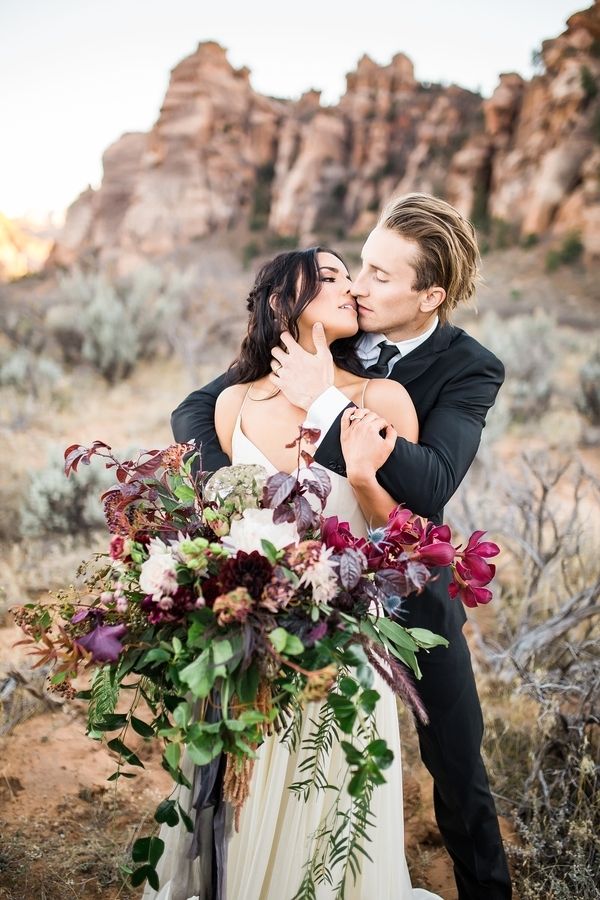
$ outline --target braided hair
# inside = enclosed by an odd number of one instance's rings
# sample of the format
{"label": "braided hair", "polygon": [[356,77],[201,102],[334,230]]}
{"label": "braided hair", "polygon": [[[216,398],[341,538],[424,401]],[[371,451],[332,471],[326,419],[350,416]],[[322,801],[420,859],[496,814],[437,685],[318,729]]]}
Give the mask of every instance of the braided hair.
{"label": "braided hair", "polygon": [[[282,331],[288,331],[296,341],[299,337],[298,321],[302,313],[319,292],[321,285],[317,253],[326,252],[337,257],[343,263],[342,257],[334,251],[319,246],[307,249],[281,253],[261,267],[246,301],[249,316],[247,333],[242,342],[239,354],[230,367],[228,373],[228,383],[250,383],[270,373],[271,369],[271,350],[279,344]],[[330,347],[334,362],[340,368],[357,375],[364,375],[364,369],[356,353],[356,345],[361,332],[351,337],[341,338],[333,342]]]}

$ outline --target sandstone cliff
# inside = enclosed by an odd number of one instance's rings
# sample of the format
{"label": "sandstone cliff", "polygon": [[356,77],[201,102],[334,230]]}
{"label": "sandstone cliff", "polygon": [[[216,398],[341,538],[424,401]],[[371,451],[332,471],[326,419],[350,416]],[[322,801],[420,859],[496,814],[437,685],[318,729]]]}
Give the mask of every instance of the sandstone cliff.
{"label": "sandstone cliff", "polygon": [[65,266],[86,256],[127,269],[144,257],[166,255],[212,233],[244,225],[305,243],[321,236],[333,239],[349,233],[364,234],[373,224],[381,204],[393,194],[419,189],[442,195],[481,223],[500,220],[522,236],[578,230],[589,255],[600,254],[600,8],[598,0],[593,7],[570,17],[564,34],[543,44],[539,72],[529,83],[516,74],[503,74],[494,95],[488,100],[459,87],[417,83],[410,59],[398,53],[387,66],[379,66],[365,56],[347,79],[347,91],[336,106],[322,107],[318,92],[310,91],[295,103],[262,96],[251,88],[248,69],[233,69],[219,44],[206,42],[174,68],[156,126],[147,134],[126,134],[105,152],[102,187],[84,192],[70,208],[63,234],[53,250],[52,261]]}

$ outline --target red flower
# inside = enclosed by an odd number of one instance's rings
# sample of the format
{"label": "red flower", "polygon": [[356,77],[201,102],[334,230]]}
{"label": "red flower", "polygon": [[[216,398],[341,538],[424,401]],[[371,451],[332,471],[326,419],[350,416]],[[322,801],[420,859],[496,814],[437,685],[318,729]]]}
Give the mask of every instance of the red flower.
{"label": "red flower", "polygon": [[324,520],[322,531],[322,539],[326,546],[333,548],[336,552],[341,552],[345,549],[349,548],[354,549],[362,549],[366,543],[364,538],[356,538],[352,533],[348,522],[340,522],[337,516],[333,516]]}
{"label": "red flower", "polygon": [[495,556],[500,552],[500,548],[494,542],[484,542],[480,540],[486,531],[476,531],[471,536],[464,551],[457,553],[461,560],[457,565],[457,571],[463,580],[467,582],[471,581],[479,586],[483,586],[491,581],[495,574],[495,566],[486,562],[487,558]]}
{"label": "red flower", "polygon": [[459,584],[455,582],[451,582],[448,587],[449,595],[453,598],[459,596],[464,605],[471,608],[475,608],[479,605],[483,605],[489,603],[492,598],[492,592],[486,588],[472,583]]}

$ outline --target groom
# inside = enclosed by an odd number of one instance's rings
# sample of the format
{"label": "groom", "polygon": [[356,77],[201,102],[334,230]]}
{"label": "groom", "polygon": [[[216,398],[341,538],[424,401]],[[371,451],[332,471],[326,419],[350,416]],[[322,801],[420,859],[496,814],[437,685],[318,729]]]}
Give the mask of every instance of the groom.
{"label": "groom", "polygon": [[[406,386],[416,408],[420,427],[419,445],[400,439],[376,479],[393,497],[414,512],[441,523],[444,507],[466,474],[477,451],[486,416],[504,379],[502,363],[462,330],[448,323],[450,312],[474,293],[478,254],[473,226],[446,202],[424,194],[411,194],[390,203],[363,247],[362,268],[351,289],[358,302],[358,322],[364,334],[357,350],[371,376],[392,378]],[[405,625],[428,628],[447,637],[450,645],[419,656],[423,676],[417,687],[431,720],[418,730],[422,758],[434,780],[434,803],[437,822],[453,864],[460,900],[509,900],[511,887],[494,805],[480,751],[483,723],[467,645],[461,630],[466,618],[461,602],[448,596],[449,573],[444,568],[422,593],[404,600]],[[307,411],[307,423],[321,430],[315,460],[336,473],[346,474],[340,442],[340,418],[349,404],[347,398],[333,386],[333,363],[321,327],[314,329],[315,355],[304,351],[287,333],[281,337],[286,349],[274,348],[271,379],[293,404]],[[174,438],[181,442],[194,439],[202,444],[202,467],[211,471],[230,462],[221,449],[214,428],[214,408],[218,394],[228,384],[223,375],[202,389],[191,393],[171,415]],[[361,495],[375,483],[366,478]]]}

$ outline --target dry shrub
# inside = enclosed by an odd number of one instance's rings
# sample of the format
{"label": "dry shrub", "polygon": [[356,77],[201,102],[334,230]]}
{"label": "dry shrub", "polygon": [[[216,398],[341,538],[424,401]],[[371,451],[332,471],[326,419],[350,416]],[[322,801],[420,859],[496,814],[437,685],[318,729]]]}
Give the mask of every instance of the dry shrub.
{"label": "dry shrub", "polygon": [[488,725],[484,745],[494,792],[501,812],[512,816],[521,845],[511,849],[516,873],[516,886],[521,900],[591,900],[598,897],[597,875],[600,865],[600,808],[596,800],[600,755],[600,649],[594,635],[600,613],[600,561],[597,551],[600,510],[598,483],[577,461],[546,453],[525,453],[509,473],[488,455],[486,464],[479,464],[453,502],[448,515],[455,528],[466,533],[482,521],[482,513],[493,537],[502,545],[494,603],[497,619],[493,634],[473,623]]}
{"label": "dry shrub", "polygon": [[525,421],[531,416],[537,417],[549,407],[554,387],[554,378],[557,372],[562,346],[561,334],[554,319],[543,311],[537,310],[534,314],[518,316],[502,321],[493,313],[488,313],[483,320],[481,334],[483,344],[491,349],[504,363],[506,370],[506,381],[501,391],[508,401],[512,416],[518,421]]}

